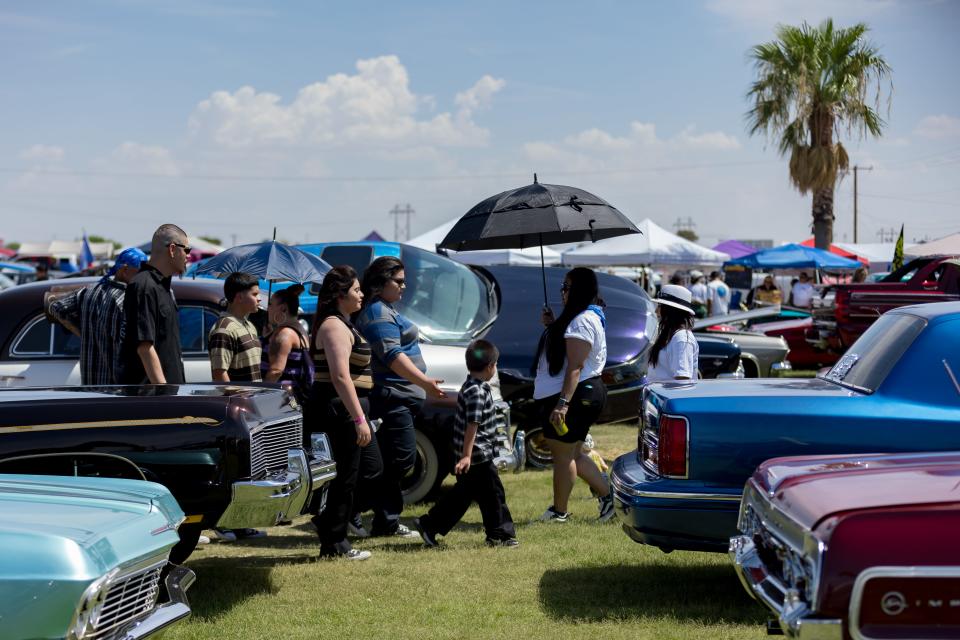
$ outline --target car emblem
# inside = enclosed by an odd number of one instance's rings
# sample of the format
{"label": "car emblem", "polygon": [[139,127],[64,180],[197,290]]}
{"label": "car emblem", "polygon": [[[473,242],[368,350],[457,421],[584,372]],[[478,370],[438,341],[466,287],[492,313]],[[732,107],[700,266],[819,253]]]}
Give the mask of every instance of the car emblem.
{"label": "car emblem", "polygon": [[896,616],[908,607],[905,598],[902,593],[894,591],[885,593],[881,601],[881,608],[884,613],[890,616]]}

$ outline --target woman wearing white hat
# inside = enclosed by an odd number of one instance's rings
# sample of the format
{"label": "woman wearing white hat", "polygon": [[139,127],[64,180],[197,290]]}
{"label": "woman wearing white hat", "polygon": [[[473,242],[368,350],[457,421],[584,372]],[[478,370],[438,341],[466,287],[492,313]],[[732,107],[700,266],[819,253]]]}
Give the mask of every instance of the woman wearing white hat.
{"label": "woman wearing white hat", "polygon": [[699,350],[697,342],[691,330],[695,313],[690,290],[678,285],[665,285],[655,300],[658,304],[657,313],[660,323],[658,334],[650,351],[647,378],[648,382],[697,379]]}

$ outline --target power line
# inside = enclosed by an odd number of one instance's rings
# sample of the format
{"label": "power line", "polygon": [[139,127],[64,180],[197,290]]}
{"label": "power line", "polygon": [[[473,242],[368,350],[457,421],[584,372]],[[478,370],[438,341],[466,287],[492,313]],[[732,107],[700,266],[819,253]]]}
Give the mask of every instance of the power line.
{"label": "power line", "polygon": [[960,207],[960,203],[956,202],[949,202],[914,198],[898,196],[871,194],[860,194],[861,196],[866,198],[883,199],[908,202],[916,203],[941,205],[955,207]]}

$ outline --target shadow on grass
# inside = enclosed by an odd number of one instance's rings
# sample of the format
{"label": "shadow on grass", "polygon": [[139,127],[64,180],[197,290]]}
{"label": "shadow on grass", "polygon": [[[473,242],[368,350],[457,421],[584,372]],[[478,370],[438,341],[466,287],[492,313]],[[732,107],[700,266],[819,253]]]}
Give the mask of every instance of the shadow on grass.
{"label": "shadow on grass", "polygon": [[713,566],[628,565],[624,566],[592,566],[545,571],[539,583],[539,599],[545,611],[559,620],[597,622],[615,619],[626,619],[667,617],[704,624],[728,623],[763,624],[766,619],[765,609],[750,598],[741,585],[732,566]]}
{"label": "shadow on grass", "polygon": [[[189,566],[197,575],[197,582],[188,592],[193,620],[209,622],[221,617],[235,607],[242,606],[245,601],[254,596],[277,592],[271,583],[270,572],[273,565],[265,565],[266,558],[211,558],[190,562]],[[285,562],[296,561],[292,558],[284,557]]]}

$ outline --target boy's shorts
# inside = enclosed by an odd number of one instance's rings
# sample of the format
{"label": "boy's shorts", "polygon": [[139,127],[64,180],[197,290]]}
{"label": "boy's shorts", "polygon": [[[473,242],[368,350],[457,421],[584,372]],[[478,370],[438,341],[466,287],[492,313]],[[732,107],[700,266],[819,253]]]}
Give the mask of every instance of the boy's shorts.
{"label": "boy's shorts", "polygon": [[566,419],[568,431],[560,436],[550,421],[550,416],[558,401],[560,393],[537,400],[539,421],[544,437],[561,442],[572,443],[583,441],[588,433],[590,428],[596,421],[600,415],[606,403],[607,393],[606,387],[599,376],[579,382],[569,404]]}

